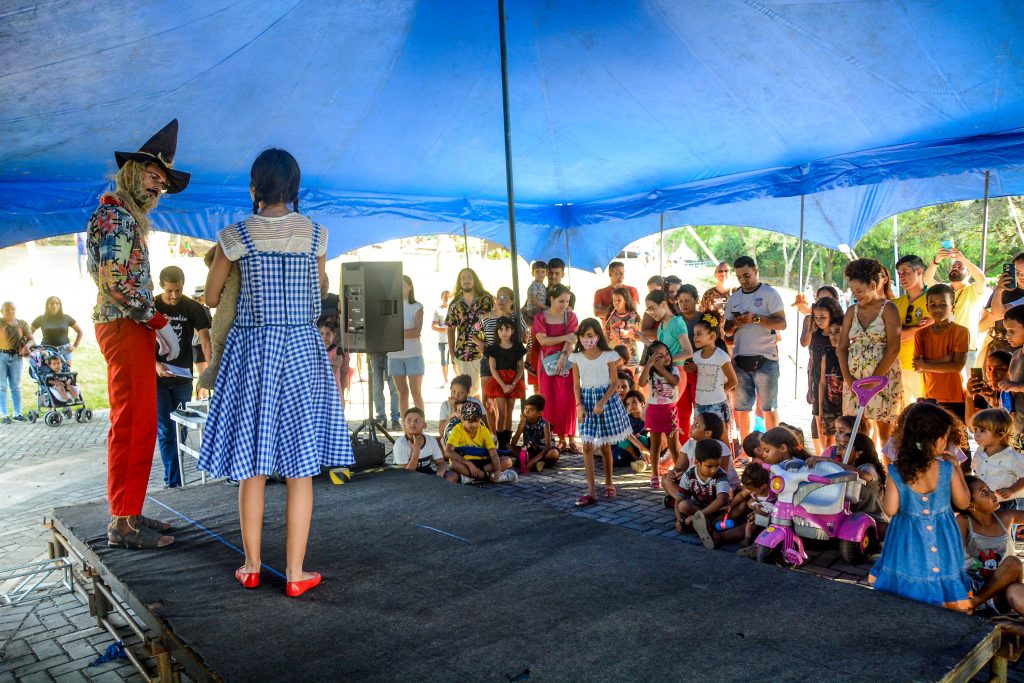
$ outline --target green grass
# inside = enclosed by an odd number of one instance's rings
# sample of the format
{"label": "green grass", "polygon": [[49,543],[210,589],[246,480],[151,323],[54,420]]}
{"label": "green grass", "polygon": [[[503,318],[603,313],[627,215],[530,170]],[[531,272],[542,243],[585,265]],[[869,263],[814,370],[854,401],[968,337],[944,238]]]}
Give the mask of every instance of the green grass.
{"label": "green grass", "polygon": [[[110,408],[107,390],[107,370],[105,361],[95,341],[87,338],[74,354],[73,369],[78,373],[77,382],[81,390],[87,406],[93,410]],[[22,382],[21,380],[23,412],[36,409],[36,384],[29,374],[28,359],[23,361]]]}

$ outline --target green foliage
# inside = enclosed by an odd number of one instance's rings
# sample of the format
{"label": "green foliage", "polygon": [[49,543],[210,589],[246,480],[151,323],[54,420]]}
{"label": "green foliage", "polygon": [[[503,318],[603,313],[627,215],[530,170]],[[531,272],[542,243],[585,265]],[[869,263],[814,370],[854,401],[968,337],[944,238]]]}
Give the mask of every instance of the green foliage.
{"label": "green foliage", "polygon": [[[929,206],[903,213],[897,217],[899,255],[915,254],[929,262],[940,248],[942,239],[951,239],[967,258],[980,266],[983,203],[980,199]],[[694,230],[718,259],[731,261],[743,254],[756,257],[763,278],[778,284],[789,282],[795,287],[799,266],[793,251],[798,248],[798,240],[792,237],[754,228],[718,225],[714,226],[695,226]],[[986,273],[990,278],[997,277],[1003,263],[1024,250],[1024,242],[1019,235],[1006,197],[990,198]],[[807,242],[805,246],[805,278],[812,288],[824,284],[842,284],[842,269],[848,258],[838,251]],[[894,263],[892,218],[887,218],[872,228],[854,248],[856,256],[877,259],[891,269]],[[707,256],[685,227],[666,232],[665,253],[674,253],[683,242],[702,260]],[[1014,197],[1020,220],[1024,221],[1024,200]]]}

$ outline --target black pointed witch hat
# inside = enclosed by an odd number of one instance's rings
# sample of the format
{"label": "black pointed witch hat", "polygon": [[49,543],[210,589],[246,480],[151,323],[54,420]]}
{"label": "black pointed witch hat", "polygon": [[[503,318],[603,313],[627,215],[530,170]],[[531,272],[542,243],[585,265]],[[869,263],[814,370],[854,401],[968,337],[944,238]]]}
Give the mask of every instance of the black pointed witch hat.
{"label": "black pointed witch hat", "polygon": [[136,152],[115,152],[115,157],[119,169],[129,160],[144,163],[152,163],[162,168],[167,176],[168,194],[178,193],[185,189],[190,180],[190,174],[182,171],[173,170],[173,164],[176,147],[178,131],[178,120],[174,119],[154,135]]}

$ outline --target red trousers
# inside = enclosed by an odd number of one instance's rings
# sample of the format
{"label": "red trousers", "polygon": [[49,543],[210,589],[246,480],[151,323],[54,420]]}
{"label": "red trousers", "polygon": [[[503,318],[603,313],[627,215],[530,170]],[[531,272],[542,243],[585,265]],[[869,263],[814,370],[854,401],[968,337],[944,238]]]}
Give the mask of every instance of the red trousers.
{"label": "red trousers", "polygon": [[108,498],[112,516],[141,515],[151,471],[157,433],[157,408],[155,358],[155,331],[128,319],[113,322],[95,324],[96,338],[107,365],[111,425],[108,436]]}
{"label": "red trousers", "polygon": [[[680,445],[684,444],[689,440],[697,381],[697,373],[690,373],[680,369],[680,381],[679,399],[675,407],[676,411],[679,433]],[[685,380],[685,387],[681,386]]]}

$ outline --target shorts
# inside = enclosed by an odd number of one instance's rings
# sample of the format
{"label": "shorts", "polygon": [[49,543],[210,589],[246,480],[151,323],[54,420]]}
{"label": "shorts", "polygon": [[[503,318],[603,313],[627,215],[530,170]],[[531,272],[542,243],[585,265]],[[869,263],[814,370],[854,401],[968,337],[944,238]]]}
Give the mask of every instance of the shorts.
{"label": "shorts", "polygon": [[489,360],[485,357],[480,360],[480,365],[479,369],[481,380],[481,385],[486,386],[487,382],[482,378],[490,377]]}
{"label": "shorts", "polygon": [[388,358],[388,372],[390,376],[420,376],[424,375],[425,367],[423,355],[407,358]]}
{"label": "shorts", "polygon": [[447,351],[448,346],[447,342],[439,342],[438,346],[440,354],[442,367],[447,367],[449,364],[449,355]]}
{"label": "shorts", "polygon": [[697,414],[712,413],[717,415],[722,419],[725,424],[730,424],[732,416],[729,401],[719,403],[707,405],[695,404],[695,410]]}
{"label": "shorts", "polygon": [[672,434],[678,429],[675,404],[648,404],[645,420],[645,426],[649,429],[651,433]]}
{"label": "shorts", "polygon": [[416,471],[422,473],[437,476],[437,467],[435,463],[431,463],[427,465],[421,465],[417,466]]}
{"label": "shorts", "polygon": [[825,412],[819,416],[821,420],[821,429],[818,428],[818,420],[812,420],[811,426],[812,438],[821,438],[821,436],[834,436],[836,432],[835,420],[840,417],[841,413]]}
{"label": "shorts", "polygon": [[734,407],[736,411],[748,412],[754,409],[755,399],[760,399],[760,408],[764,411],[773,411],[777,408],[778,396],[779,364],[777,360],[765,359],[761,367],[755,371],[747,371],[742,369],[734,362],[734,367],[737,378],[737,384],[734,395]]}
{"label": "shorts", "polygon": [[470,391],[470,395],[475,395],[479,394],[480,388],[480,367],[479,360],[473,360],[469,361],[456,359],[455,364],[459,374],[467,374],[471,379],[472,383]]}

